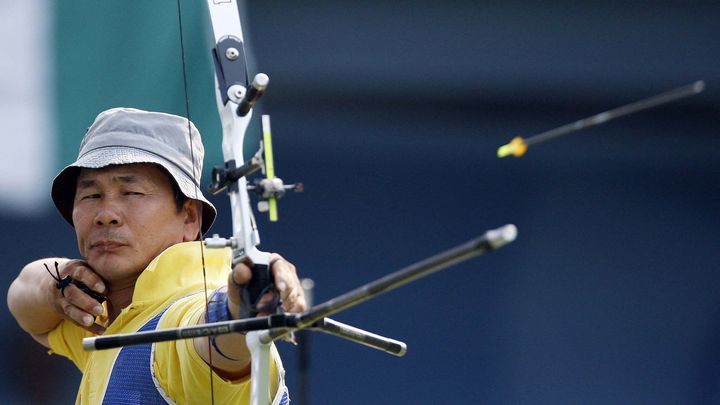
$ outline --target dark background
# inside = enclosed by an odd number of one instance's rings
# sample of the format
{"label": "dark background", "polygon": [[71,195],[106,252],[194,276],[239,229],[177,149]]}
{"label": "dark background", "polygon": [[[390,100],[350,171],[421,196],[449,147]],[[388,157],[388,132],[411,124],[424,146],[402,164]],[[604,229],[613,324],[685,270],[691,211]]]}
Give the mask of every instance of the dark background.
{"label": "dark background", "polygon": [[[711,1],[582,2],[354,1],[253,2],[247,6],[245,31],[260,70],[269,74],[272,82],[260,108],[272,116],[277,173],[287,181],[304,181],[307,191],[281,199],[279,224],[259,219],[264,249],[281,252],[316,282],[317,303],[506,223],[517,224],[519,239],[502,250],[464,263],[338,315],[335,319],[407,342],[408,355],[397,358],[324,335],[311,336],[310,404],[477,403],[720,403],[720,234],[720,91],[720,3]],[[85,128],[100,110],[119,104],[184,114],[176,13],[173,2],[76,2],[55,3],[57,113],[64,165],[72,161]],[[2,392],[6,403],[70,403],[80,376],[70,363],[48,355],[18,328],[7,311],[2,311]],[[494,151],[517,134],[527,136],[700,79],[707,81],[703,94],[531,148],[525,157],[498,160]],[[50,207],[45,215],[31,218],[0,217],[6,286],[27,261],[47,255],[77,255],[71,230]],[[210,68],[200,38],[203,3],[184,8],[192,116],[207,142],[206,167],[219,163],[218,130]],[[298,394],[297,348],[280,343],[292,393]],[[214,231],[229,234],[227,201],[214,198],[222,212]]]}

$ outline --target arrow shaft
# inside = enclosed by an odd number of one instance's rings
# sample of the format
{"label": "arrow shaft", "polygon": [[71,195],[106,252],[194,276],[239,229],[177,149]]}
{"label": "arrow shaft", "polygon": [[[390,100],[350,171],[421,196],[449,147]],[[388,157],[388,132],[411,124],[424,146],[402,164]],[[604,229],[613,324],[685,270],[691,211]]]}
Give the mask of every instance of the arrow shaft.
{"label": "arrow shaft", "polygon": [[525,140],[526,145],[538,144],[563,135],[597,125],[605,123],[613,119],[638,112],[664,104],[699,93],[704,89],[704,81],[698,81],[693,83],[647,98],[616,108],[552,129],[529,138]]}

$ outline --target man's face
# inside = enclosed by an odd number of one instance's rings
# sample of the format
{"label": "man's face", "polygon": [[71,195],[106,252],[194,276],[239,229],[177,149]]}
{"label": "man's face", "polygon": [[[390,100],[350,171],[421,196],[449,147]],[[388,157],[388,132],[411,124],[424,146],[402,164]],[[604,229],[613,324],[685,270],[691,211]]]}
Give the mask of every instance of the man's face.
{"label": "man's face", "polygon": [[80,252],[94,270],[116,288],[133,284],[140,273],[157,255],[170,246],[183,241],[193,240],[198,233],[199,225],[194,202],[187,202],[179,213],[175,202],[171,181],[161,168],[152,164],[115,165],[100,169],[81,169],[77,182],[73,213],[73,223],[75,228]]}

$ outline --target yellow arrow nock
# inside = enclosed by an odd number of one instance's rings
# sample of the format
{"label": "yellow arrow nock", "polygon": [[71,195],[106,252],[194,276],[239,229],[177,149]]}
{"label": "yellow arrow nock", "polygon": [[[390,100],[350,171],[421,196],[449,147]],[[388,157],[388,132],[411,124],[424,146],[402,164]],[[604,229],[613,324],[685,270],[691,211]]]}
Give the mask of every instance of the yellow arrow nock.
{"label": "yellow arrow nock", "polygon": [[523,138],[518,136],[511,140],[511,142],[498,148],[497,154],[499,158],[502,158],[511,155],[511,154],[516,157],[520,157],[526,152],[528,147]]}

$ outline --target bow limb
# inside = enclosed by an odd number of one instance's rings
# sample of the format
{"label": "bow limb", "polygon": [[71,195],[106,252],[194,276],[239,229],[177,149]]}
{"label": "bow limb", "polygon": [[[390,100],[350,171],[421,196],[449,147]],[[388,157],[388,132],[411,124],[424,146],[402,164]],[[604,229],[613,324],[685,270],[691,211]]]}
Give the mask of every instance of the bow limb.
{"label": "bow limb", "polygon": [[227,189],[232,212],[233,234],[233,264],[246,260],[256,266],[267,266],[269,262],[269,254],[256,248],[260,240],[251,207],[246,176],[242,175],[235,179],[230,175],[230,171],[245,167],[254,170],[260,166],[262,162],[245,161],[243,150],[245,134],[253,115],[252,106],[244,107],[258,85],[263,89],[267,82],[267,75],[258,75],[253,83],[255,87],[251,87],[248,78],[243,37],[236,0],[207,0],[215,42],[212,49],[215,72],[216,97],[223,134],[222,146],[225,168],[214,171],[214,183],[218,184],[216,191]]}
{"label": "bow limb", "polygon": [[[261,74],[256,76],[251,87],[248,77],[243,36],[238,7],[236,0],[207,0],[214,41],[212,52],[215,71],[216,99],[223,132],[222,148],[225,168],[215,168],[211,188],[216,192],[226,188],[230,201],[233,229],[233,236],[228,244],[232,247],[233,266],[243,261],[252,267],[252,278],[246,289],[245,307],[255,303],[271,280],[269,264],[270,254],[257,249],[260,239],[251,208],[246,175],[263,165],[256,156],[246,163],[243,152],[244,138],[252,116],[252,106],[262,93],[267,83],[267,76]],[[261,343],[254,332],[250,332],[245,338],[251,353],[251,404],[268,404],[270,400],[268,392],[269,380],[269,344]],[[245,308],[240,317],[252,317],[257,313],[252,309]]]}

